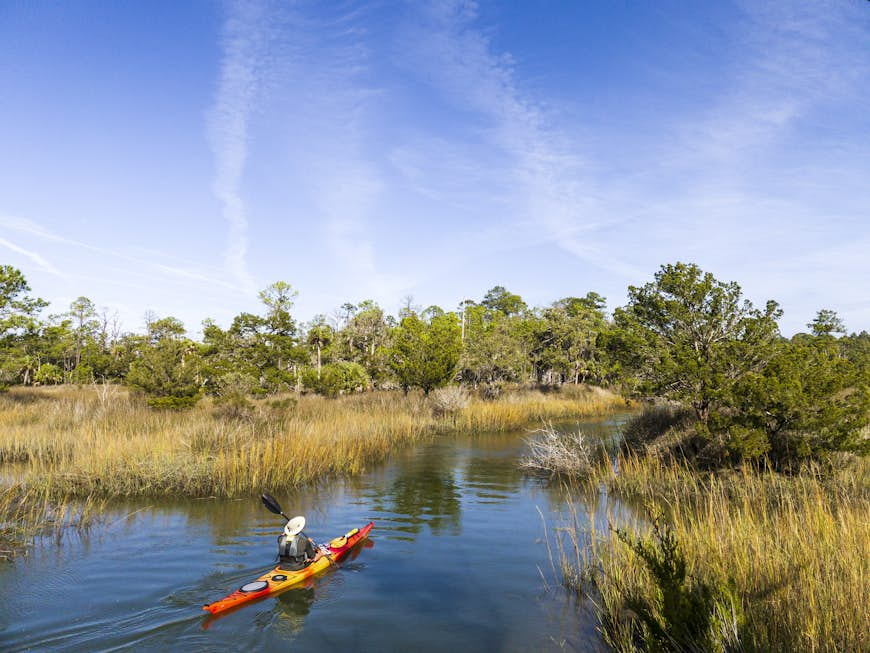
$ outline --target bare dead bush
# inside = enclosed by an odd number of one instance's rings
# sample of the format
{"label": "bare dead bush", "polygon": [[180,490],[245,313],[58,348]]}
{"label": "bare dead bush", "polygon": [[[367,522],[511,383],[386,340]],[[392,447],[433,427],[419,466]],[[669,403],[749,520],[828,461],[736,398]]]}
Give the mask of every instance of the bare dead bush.
{"label": "bare dead bush", "polygon": [[433,410],[436,416],[441,416],[454,415],[466,407],[469,402],[469,397],[467,392],[460,386],[448,386],[446,387],[437,389],[431,393],[433,406]]}
{"label": "bare dead bush", "polygon": [[548,426],[535,432],[527,441],[529,446],[529,454],[523,457],[520,462],[520,467],[534,473],[552,476],[562,475],[567,476],[582,476],[587,474],[592,470],[593,454],[582,431],[570,432],[559,432],[552,425]]}

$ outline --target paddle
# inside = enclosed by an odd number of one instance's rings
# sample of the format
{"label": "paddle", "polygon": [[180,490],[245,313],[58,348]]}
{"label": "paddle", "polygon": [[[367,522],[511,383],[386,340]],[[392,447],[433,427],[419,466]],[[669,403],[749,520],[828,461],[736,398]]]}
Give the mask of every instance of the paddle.
{"label": "paddle", "polygon": [[283,516],[289,523],[290,518],[283,512],[281,506],[274,497],[267,493],[261,494],[261,499],[266,508],[271,512]]}

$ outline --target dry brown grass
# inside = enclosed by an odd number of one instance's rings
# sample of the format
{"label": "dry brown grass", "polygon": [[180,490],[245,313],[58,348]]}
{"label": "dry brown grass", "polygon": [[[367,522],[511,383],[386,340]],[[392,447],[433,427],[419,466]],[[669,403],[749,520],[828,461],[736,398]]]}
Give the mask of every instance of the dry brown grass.
{"label": "dry brown grass", "polygon": [[598,389],[581,390],[581,394],[570,398],[559,393],[517,392],[491,403],[472,398],[464,408],[450,415],[436,415],[430,400],[418,394],[375,392],[332,400],[310,395],[257,401],[251,409],[228,414],[206,400],[194,409],[179,412],[154,410],[131,398],[123,389],[79,388],[17,389],[0,398],[0,462],[15,463],[12,480],[31,487],[44,486],[56,494],[105,497],[143,495],[236,496],[290,488],[321,477],[359,473],[398,449],[440,432],[519,429],[531,423],[579,417],[624,407],[622,398]]}
{"label": "dry brown grass", "polygon": [[[621,460],[619,475],[604,468],[600,474],[608,488],[624,497],[654,501],[662,506],[688,561],[691,573],[714,587],[723,588],[733,602],[719,619],[740,643],[727,650],[764,651],[870,651],[870,492],[867,481],[867,462],[857,461],[854,468],[831,478],[808,473],[791,477],[746,468],[728,474],[702,475],[675,464],[664,466],[652,459],[630,458]],[[637,557],[611,532],[597,533],[582,529],[579,520],[567,531],[571,537],[561,550],[561,561],[567,584],[586,592],[594,580],[593,598],[598,604],[605,634],[618,651],[639,650],[629,636],[630,615],[625,611],[625,597],[632,594],[654,599],[656,585]],[[634,529],[643,531],[647,526],[635,524]]]}
{"label": "dry brown grass", "polygon": [[80,529],[87,528],[97,520],[103,508],[103,501],[95,498],[80,500],[64,496],[44,484],[37,487],[29,487],[18,483],[0,487],[0,560],[10,560],[20,555],[37,536],[52,536],[60,538],[66,530],[72,527]]}

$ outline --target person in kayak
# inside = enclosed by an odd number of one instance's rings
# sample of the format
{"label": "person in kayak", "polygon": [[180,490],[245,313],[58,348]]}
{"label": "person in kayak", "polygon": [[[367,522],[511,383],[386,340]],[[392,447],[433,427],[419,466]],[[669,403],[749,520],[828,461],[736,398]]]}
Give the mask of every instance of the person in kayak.
{"label": "person in kayak", "polygon": [[290,520],[286,525],[282,534],[278,539],[278,552],[281,568],[293,571],[302,569],[322,556],[324,551],[315,545],[314,541],[302,532],[305,525],[305,518],[300,515]]}

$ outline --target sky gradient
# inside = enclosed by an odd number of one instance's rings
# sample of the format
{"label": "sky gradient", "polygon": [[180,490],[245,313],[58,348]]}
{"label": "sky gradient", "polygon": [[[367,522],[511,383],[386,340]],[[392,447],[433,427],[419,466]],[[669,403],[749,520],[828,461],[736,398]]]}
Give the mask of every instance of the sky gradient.
{"label": "sky gradient", "polygon": [[664,262],[694,262],[724,281],[737,281],[756,305],[773,298],[783,305],[782,332],[799,332],[821,307],[838,311],[850,331],[870,330],[870,2],[705,3],[449,2],[40,3],[0,2],[0,262],[21,268],[36,295],[52,302],[47,312],[60,313],[80,294],[118,313],[127,329],[142,330],[145,311],[179,317],[194,334],[207,316],[225,327],[241,311],[260,312],[257,291],[280,279],[299,290],[295,314],[302,321],[370,297],[395,314],[404,296],[449,310],[502,284],[534,306],[593,290],[607,297],[610,310],[626,302],[626,286],[646,283]]}

